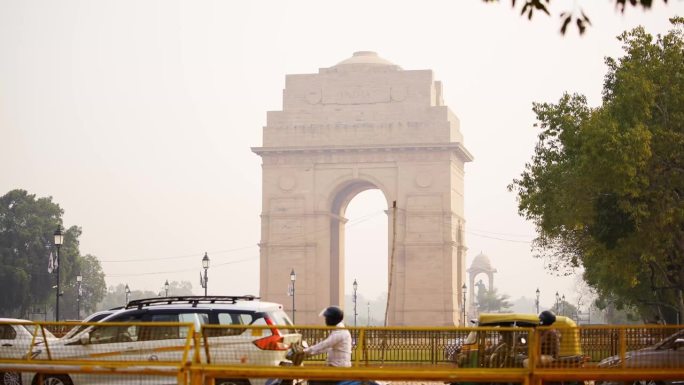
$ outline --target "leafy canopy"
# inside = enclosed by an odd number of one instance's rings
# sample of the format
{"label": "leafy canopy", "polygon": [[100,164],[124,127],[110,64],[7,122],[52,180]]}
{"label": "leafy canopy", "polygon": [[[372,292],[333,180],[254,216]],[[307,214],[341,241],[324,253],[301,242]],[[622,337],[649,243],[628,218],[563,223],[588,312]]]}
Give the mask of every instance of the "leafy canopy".
{"label": "leafy canopy", "polygon": [[[0,298],[0,315],[29,318],[39,309],[54,308],[56,291],[56,274],[48,272],[49,257],[53,249],[53,233],[62,223],[63,210],[49,198],[38,198],[24,190],[17,189],[9,192],[0,198],[0,290],[3,294]],[[96,305],[102,298],[106,289],[104,283],[104,276],[98,260],[92,256],[81,256],[79,250],[80,227],[74,226],[64,231],[64,242],[60,249],[60,290],[63,294],[60,300],[60,314],[69,319],[77,318],[77,293],[76,276],[80,273],[83,277],[80,308],[84,311],[94,310]]]}
{"label": "leafy canopy", "polygon": [[479,313],[502,312],[510,311],[510,308],[514,305],[509,301],[510,297],[506,294],[500,295],[495,287],[487,289],[481,279],[476,285],[477,287],[476,300]]}
{"label": "leafy canopy", "polygon": [[561,271],[569,267],[584,267],[584,280],[596,289],[602,303],[614,303],[619,308],[627,305],[636,307],[644,317],[658,317],[674,321],[678,312],[684,314],[684,38],[682,30],[684,19],[675,17],[671,22],[675,28],[665,35],[653,37],[640,26],[617,37],[623,44],[624,56],[618,59],[607,58],[602,104],[595,108],[588,107],[585,96],[565,93],[556,104],[538,103],[533,106],[540,130],[533,158],[519,178],[508,187],[517,193],[520,214],[535,223],[538,235],[534,245],[540,256],[548,258],[550,268]]}

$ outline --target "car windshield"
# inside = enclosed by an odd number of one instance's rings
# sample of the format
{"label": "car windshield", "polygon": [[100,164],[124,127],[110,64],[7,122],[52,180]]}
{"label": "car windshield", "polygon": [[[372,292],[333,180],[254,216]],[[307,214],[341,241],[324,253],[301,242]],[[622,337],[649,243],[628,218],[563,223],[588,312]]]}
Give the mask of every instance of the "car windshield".
{"label": "car windshield", "polygon": [[[47,329],[42,327],[42,331],[40,330],[37,331],[37,337],[43,337],[43,332],[45,333],[45,337],[49,339],[57,338]],[[34,334],[34,330],[36,330],[36,325],[24,324],[20,325],[31,334],[33,335]]]}
{"label": "car windshield", "polygon": [[[68,339],[74,336],[90,326],[89,325],[83,324],[75,326],[64,335],[61,339]],[[90,316],[83,320],[83,323],[97,322],[107,317],[114,312],[102,312]]]}
{"label": "car windshield", "polygon": [[655,345],[655,349],[669,349],[672,342],[677,339],[680,338],[684,338],[684,330],[682,330],[664,339]]}

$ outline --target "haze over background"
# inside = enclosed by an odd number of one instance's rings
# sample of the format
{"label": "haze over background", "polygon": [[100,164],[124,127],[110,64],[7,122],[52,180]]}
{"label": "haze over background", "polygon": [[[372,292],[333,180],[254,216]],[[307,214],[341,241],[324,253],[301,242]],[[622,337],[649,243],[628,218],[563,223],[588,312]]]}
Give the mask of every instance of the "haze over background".
{"label": "haze over background", "polygon": [[[543,261],[531,257],[530,244],[535,228],[518,216],[515,195],[505,188],[521,172],[533,153],[536,133],[531,102],[556,102],[564,91],[584,93],[592,106],[600,103],[605,57],[622,55],[616,35],[641,23],[653,35],[670,29],[669,16],[684,15],[684,1],[655,2],[650,12],[630,7],[621,15],[610,1],[578,1],[594,23],[581,38],[572,27],[564,37],[559,34],[560,19],[539,14],[530,22],[511,9],[509,1],[488,5],[479,0],[403,2],[391,1],[244,1],[0,1],[0,195],[19,187],[39,196],[51,196],[65,211],[65,226],[82,226],[81,253],[97,255],[102,263],[108,286],[126,282],[132,289],[161,291],[164,281],[190,281],[198,294],[200,262],[205,250],[210,255],[209,294],[258,294],[261,196],[261,160],[249,148],[260,146],[267,111],[281,109],[285,74],[312,73],[348,58],[354,51],[371,50],[405,69],[432,69],[443,84],[445,102],[460,119],[466,147],[476,159],[466,165],[465,198],[467,265],[480,251],[488,255],[497,271],[494,282],[500,293],[531,298],[539,286],[542,306],[552,304],[557,290],[573,301],[574,277],[557,278],[543,270]],[[348,208],[346,292],[356,277],[363,297],[374,298],[387,289],[387,228],[384,197],[376,190],[358,195]],[[552,15],[572,6],[572,2],[556,0],[552,5]]]}

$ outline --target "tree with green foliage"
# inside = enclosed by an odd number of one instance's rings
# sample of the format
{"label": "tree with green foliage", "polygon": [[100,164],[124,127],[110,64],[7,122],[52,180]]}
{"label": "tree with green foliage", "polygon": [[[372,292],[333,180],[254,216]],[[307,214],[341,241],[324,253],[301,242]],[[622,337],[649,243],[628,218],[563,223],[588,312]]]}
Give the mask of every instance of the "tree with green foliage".
{"label": "tree with green foliage", "polygon": [[565,316],[573,319],[577,319],[578,310],[576,306],[565,300],[561,300],[560,302],[556,304],[552,310],[558,315]]}
{"label": "tree with green foliage", "polygon": [[541,256],[550,258],[549,267],[563,272],[566,267],[584,267],[584,280],[597,291],[600,303],[613,303],[618,309],[631,306],[637,309],[645,320],[656,315],[673,323],[684,311],[684,47],[683,18],[673,18],[674,29],[665,35],[653,37],[640,26],[617,37],[623,44],[624,56],[618,59],[607,58],[608,73],[605,77],[602,104],[595,108],[588,107],[585,96],[565,94],[557,104],[541,103],[532,106],[541,129],[533,158],[519,178],[508,187],[517,193],[520,214],[535,223],[538,235],[533,246]]}
{"label": "tree with green foliage", "polygon": [[505,294],[499,296],[498,290],[494,288],[489,289],[485,288],[484,284],[479,284],[476,296],[476,302],[479,313],[502,312],[507,312],[513,305],[509,300],[509,296]]}
{"label": "tree with green foliage", "polygon": [[[115,286],[110,286],[100,303],[98,303],[96,308],[98,311],[123,306],[126,300],[125,287],[126,284],[122,283]],[[194,295],[192,291],[192,284],[188,281],[171,281],[169,284],[169,296],[189,296]],[[140,290],[136,290],[130,287],[129,288],[131,291],[128,297],[129,301],[138,299],[160,297],[165,295],[164,288],[160,285],[159,291]]]}
{"label": "tree with green foliage", "polygon": [[[16,189],[9,192],[0,198],[0,290],[3,294],[0,298],[0,314],[18,317],[27,317],[34,308],[47,304],[49,308],[54,308],[55,298],[56,275],[48,273],[49,254],[54,251],[53,238],[54,231],[62,224],[63,210],[50,198],[39,198],[23,190]],[[59,266],[60,272],[60,288],[63,293],[60,302],[61,307],[74,296],[69,286],[75,279],[82,264],[88,267],[94,274],[84,283],[89,294],[86,306],[92,307],[104,294],[103,286],[104,276],[96,258],[82,258],[79,251],[80,228],[75,225],[64,231],[64,240],[60,250]],[[68,311],[65,316],[72,317]]]}
{"label": "tree with green foliage", "polygon": [[[63,283],[62,291],[64,292],[61,300],[60,313],[64,312],[64,318],[69,319],[79,319],[78,311],[81,319],[87,315],[96,311],[98,303],[104,298],[106,291],[106,284],[104,278],[104,274],[98,259],[89,253],[78,260],[78,267],[74,269],[74,273],[71,280]],[[76,276],[81,274],[82,280],[80,287],[81,291],[79,298],[78,287]],[[80,304],[76,302],[80,299]]]}

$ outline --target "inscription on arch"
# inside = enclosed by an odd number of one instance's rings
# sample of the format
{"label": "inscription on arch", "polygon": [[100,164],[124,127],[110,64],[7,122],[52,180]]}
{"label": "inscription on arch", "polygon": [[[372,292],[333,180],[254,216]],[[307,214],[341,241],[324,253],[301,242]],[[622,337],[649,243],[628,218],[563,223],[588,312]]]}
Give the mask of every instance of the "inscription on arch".
{"label": "inscription on arch", "polygon": [[352,87],[327,88],[323,89],[323,96],[322,100],[323,104],[358,104],[381,103],[386,103],[390,102],[390,88],[388,87],[350,86]]}

